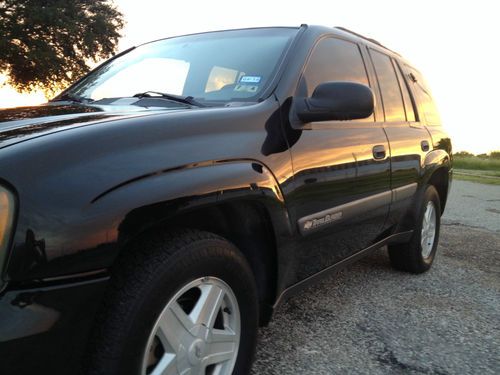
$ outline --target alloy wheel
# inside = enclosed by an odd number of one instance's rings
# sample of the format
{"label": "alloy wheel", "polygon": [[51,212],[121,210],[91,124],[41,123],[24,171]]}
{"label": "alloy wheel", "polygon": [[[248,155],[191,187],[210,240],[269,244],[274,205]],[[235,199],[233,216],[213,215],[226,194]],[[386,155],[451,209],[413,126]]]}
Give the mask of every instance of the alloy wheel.
{"label": "alloy wheel", "polygon": [[436,211],[434,203],[430,201],[426,204],[426,209],[423,216],[423,220],[421,232],[421,243],[422,255],[424,259],[428,258],[431,254],[433,249],[436,232]]}
{"label": "alloy wheel", "polygon": [[241,319],[237,299],[229,285],[220,279],[213,277],[203,277],[190,282],[179,290],[168,302],[155,323],[148,339],[143,358],[142,375],[168,375],[172,374],[195,375],[231,375],[236,362],[241,334]]}

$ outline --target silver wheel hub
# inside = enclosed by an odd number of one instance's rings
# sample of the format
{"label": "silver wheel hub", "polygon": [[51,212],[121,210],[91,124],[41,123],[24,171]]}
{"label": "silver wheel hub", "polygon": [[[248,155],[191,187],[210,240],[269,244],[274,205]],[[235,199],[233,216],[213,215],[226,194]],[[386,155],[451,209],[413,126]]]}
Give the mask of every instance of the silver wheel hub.
{"label": "silver wheel hub", "polygon": [[427,258],[431,255],[434,244],[436,232],[436,223],[437,215],[434,203],[431,201],[429,201],[426,206],[425,213],[424,211],[421,233],[421,244],[422,254],[423,258]]}
{"label": "silver wheel hub", "polygon": [[239,345],[241,330],[240,314],[236,297],[229,286],[223,281],[214,277],[205,277],[193,281],[181,288],[167,304],[159,316],[150,334],[143,357],[142,375],[162,375],[177,374],[190,375],[207,374],[228,375],[232,373],[236,361]]}

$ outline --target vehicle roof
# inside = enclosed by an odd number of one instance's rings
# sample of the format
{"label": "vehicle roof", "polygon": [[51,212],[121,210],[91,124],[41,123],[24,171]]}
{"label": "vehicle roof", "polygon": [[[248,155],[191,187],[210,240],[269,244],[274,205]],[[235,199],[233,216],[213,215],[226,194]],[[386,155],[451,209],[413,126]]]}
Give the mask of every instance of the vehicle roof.
{"label": "vehicle roof", "polygon": [[159,41],[182,37],[200,35],[207,34],[223,32],[236,31],[250,30],[271,29],[294,29],[298,30],[302,27],[307,25],[301,25],[299,26],[272,26],[252,27],[242,28],[228,29],[212,30],[185,34],[175,35],[161,38],[145,42],[138,45],[139,46]]}
{"label": "vehicle roof", "polygon": [[141,44],[142,45],[158,41],[170,39],[172,38],[221,32],[230,31],[265,29],[298,29],[296,30],[304,29],[308,32],[315,34],[319,37],[322,35],[336,35],[357,42],[355,43],[363,44],[371,48],[381,50],[395,58],[396,58],[415,69],[412,64],[397,52],[392,50],[373,38],[368,37],[341,26],[330,27],[326,26],[302,24],[299,26],[270,26],[254,27],[230,29],[215,30],[179,35],[157,39]]}
{"label": "vehicle roof", "polygon": [[330,27],[314,25],[301,25],[304,27],[313,32],[320,34],[334,34],[342,37],[348,39],[352,40],[358,43],[366,45],[371,48],[381,50],[401,60],[410,65],[408,61],[397,52],[389,48],[378,41],[374,39],[360,34],[356,32],[341,26]]}

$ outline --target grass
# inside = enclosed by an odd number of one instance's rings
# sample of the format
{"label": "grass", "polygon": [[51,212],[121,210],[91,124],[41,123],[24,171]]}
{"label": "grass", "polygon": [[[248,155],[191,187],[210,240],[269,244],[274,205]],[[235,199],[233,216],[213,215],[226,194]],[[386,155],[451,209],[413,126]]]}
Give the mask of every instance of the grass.
{"label": "grass", "polygon": [[461,173],[461,170],[457,169],[454,170],[454,176],[453,174],[454,179],[467,181],[481,183],[485,184],[500,185],[500,177],[491,176],[487,176],[478,174],[465,174]]}
{"label": "grass", "polygon": [[481,158],[474,156],[454,156],[454,176],[456,179],[487,184],[500,185],[500,159],[494,158]]}
{"label": "grass", "polygon": [[500,159],[486,158],[481,158],[474,156],[455,156],[453,162],[454,160],[454,168],[460,169],[477,170],[487,170],[500,171]]}

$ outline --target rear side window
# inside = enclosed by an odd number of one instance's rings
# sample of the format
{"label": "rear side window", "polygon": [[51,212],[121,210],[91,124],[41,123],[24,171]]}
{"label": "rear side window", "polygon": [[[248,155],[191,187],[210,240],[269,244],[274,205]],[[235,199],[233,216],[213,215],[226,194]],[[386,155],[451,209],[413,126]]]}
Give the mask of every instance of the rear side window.
{"label": "rear side window", "polygon": [[441,123],[439,113],[436,106],[429,88],[425,80],[421,74],[417,70],[407,66],[411,73],[411,78],[413,90],[418,97],[419,101],[419,112],[423,113],[425,117],[427,124],[432,125],[440,125]]}
{"label": "rear side window", "polygon": [[[354,43],[340,39],[334,38],[325,38],[318,43],[315,48],[302,77],[300,89],[302,95],[307,96],[311,96],[315,88],[320,84],[325,82],[340,81],[344,81],[355,82],[370,86],[365,66],[358,46]],[[366,119],[355,121],[374,121],[373,115]]]}
{"label": "rear side window", "polygon": [[401,73],[400,69],[394,61],[395,67],[398,79],[401,89],[403,97],[404,104],[407,120],[407,121],[411,122],[415,122],[416,120],[413,103],[408,89],[408,83],[403,77]]}
{"label": "rear side window", "polygon": [[374,50],[370,50],[370,54],[372,58],[380,87],[386,122],[399,122],[406,121],[406,117],[404,108],[403,99],[394,67],[390,57],[384,54]]}

